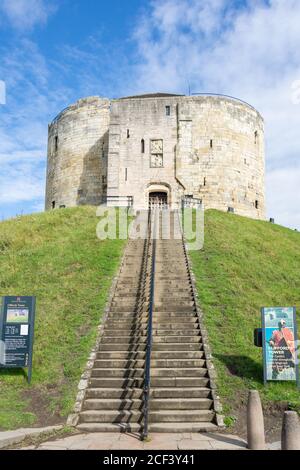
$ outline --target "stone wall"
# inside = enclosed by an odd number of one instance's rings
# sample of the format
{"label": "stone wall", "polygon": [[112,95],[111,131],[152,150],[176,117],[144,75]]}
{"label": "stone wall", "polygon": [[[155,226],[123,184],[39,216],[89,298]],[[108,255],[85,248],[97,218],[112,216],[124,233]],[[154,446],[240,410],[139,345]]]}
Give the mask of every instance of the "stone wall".
{"label": "stone wall", "polygon": [[80,100],[63,111],[52,123],[49,127],[47,179],[46,196],[46,209],[63,206],[74,206],[84,204],[98,205],[106,193],[107,183],[107,163],[108,141],[109,111],[110,104],[109,100],[96,97],[91,97]]}
{"label": "stone wall", "polygon": [[[176,111],[177,103],[176,98],[145,99],[124,99],[113,101],[111,108],[111,122],[109,132],[109,138],[108,195],[134,196],[134,204],[137,209],[147,207],[148,201],[148,194],[150,190],[165,190],[169,192],[172,204],[177,198],[178,184],[175,177],[175,149],[177,141],[177,115]],[[151,167],[151,141],[163,140],[163,162],[161,167]],[[170,115],[166,117],[166,106],[170,106]],[[142,152],[142,139],[144,143],[144,147]]]}
{"label": "stone wall", "polygon": [[148,207],[149,192],[156,191],[165,192],[172,207],[177,208],[183,195],[192,195],[203,200],[205,208],[227,209],[232,206],[236,213],[255,218],[265,218],[264,159],[264,126],[262,117],[253,107],[238,100],[219,96],[208,96],[150,95],[111,100],[94,97],[79,101],[61,113],[49,127],[49,138],[46,209],[50,208],[55,200],[55,208],[60,205],[73,206],[79,204],[99,204],[103,196],[133,196],[136,209]]}
{"label": "stone wall", "polygon": [[226,211],[231,206],[238,214],[256,218],[265,218],[264,160],[264,127],[263,120],[258,112],[250,106],[241,102],[220,97],[186,97],[178,105],[178,143],[176,151],[176,175],[187,191],[203,200],[205,208],[214,208]]}

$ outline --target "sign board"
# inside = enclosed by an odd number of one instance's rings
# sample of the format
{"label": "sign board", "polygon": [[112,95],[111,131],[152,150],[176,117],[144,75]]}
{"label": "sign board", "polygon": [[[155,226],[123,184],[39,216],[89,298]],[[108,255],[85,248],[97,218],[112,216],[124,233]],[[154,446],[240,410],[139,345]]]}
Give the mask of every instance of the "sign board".
{"label": "sign board", "polygon": [[295,307],[274,307],[268,308],[264,307],[262,310],[262,334],[264,365],[264,382],[271,381],[295,381],[299,384],[299,369],[297,357],[297,334],[296,311]]}
{"label": "sign board", "polygon": [[6,296],[2,298],[2,305],[0,317],[0,338],[1,342],[0,355],[0,367],[9,368],[17,368],[28,367],[28,382],[31,382],[32,368],[32,359],[34,331],[35,309],[35,297]]}

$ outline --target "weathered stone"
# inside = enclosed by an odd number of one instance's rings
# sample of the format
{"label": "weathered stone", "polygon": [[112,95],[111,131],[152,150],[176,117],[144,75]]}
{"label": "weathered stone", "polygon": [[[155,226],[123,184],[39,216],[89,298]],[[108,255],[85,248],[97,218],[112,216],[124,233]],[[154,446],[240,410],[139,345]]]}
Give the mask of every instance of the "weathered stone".
{"label": "weathered stone", "polygon": [[[164,192],[172,208],[177,208],[182,195],[192,195],[203,200],[205,208],[213,208],[227,211],[228,207],[233,207],[235,213],[259,219],[265,217],[264,170],[264,125],[262,117],[253,107],[238,100],[219,96],[176,96],[172,95],[123,98],[110,101],[106,98],[92,97],[80,100],[63,111],[49,126],[46,208],[85,204],[98,205],[104,197],[133,196],[135,209],[148,208],[149,192]],[[171,113],[165,112],[168,106]]]}
{"label": "weathered stone", "polygon": [[247,430],[248,444],[248,448],[252,450],[265,450],[265,445],[264,422],[263,414],[259,392],[256,390],[250,390],[249,393],[247,411]]}
{"label": "weathered stone", "polygon": [[300,450],[300,426],[299,419],[298,415],[296,411],[285,411],[283,419],[282,431],[281,444],[282,450]]}

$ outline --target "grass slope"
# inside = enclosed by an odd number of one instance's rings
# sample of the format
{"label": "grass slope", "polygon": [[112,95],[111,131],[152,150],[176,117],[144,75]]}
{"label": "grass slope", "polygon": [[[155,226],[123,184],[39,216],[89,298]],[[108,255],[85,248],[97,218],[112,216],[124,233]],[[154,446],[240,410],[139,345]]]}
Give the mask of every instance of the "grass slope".
{"label": "grass slope", "polygon": [[299,327],[300,295],[300,233],[262,221],[257,221],[209,209],[205,214],[205,241],[203,250],[190,252],[194,272],[196,277],[200,303],[203,309],[218,376],[218,387],[229,424],[242,399],[245,398],[247,389],[254,388],[259,390],[266,407],[284,402],[291,408],[300,409],[300,394],[293,383],[270,383],[263,387],[262,351],[253,345],[253,329],[261,326],[260,311],[261,306],[296,306],[298,311],[297,315]]}
{"label": "grass slope", "polygon": [[0,223],[0,295],[35,295],[37,299],[37,311],[35,335],[32,385],[29,387],[21,370],[0,370],[0,429],[7,429],[36,424],[51,424],[57,422],[70,411],[73,405],[78,382],[96,337],[97,329],[106,301],[112,278],[117,270],[125,241],[113,240],[101,241],[96,238],[96,227],[98,220],[95,214],[95,208],[82,207],[55,211],[18,218]]}

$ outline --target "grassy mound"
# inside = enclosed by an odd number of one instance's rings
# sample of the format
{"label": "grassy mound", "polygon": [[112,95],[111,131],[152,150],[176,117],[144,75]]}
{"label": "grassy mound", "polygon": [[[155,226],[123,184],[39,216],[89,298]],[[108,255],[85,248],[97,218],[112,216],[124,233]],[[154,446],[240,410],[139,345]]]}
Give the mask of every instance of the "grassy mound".
{"label": "grassy mound", "polygon": [[263,383],[262,350],[253,346],[253,329],[261,326],[260,311],[261,306],[297,306],[297,318],[299,327],[300,295],[300,233],[262,221],[257,221],[212,210],[205,212],[205,241],[203,250],[190,252],[194,272],[196,277],[200,303],[205,314],[205,320],[214,357],[214,361],[218,374],[218,389],[227,415],[227,423],[234,419],[241,401],[245,401],[247,389],[255,388],[260,391],[265,407],[275,407],[283,404],[290,408],[300,410],[300,394],[295,385],[289,382],[269,383],[264,387]]}
{"label": "grassy mound", "polygon": [[33,367],[33,378],[31,386],[27,385],[26,378],[21,370],[0,370],[0,429],[11,429],[22,426],[57,423],[72,409],[79,379],[97,334],[97,329],[107,298],[112,278],[116,271],[123,251],[124,241],[116,240],[100,241],[96,236],[97,218],[95,208],[87,207],[79,207],[22,217],[0,223],[0,295],[35,295],[37,299],[37,307]]}

